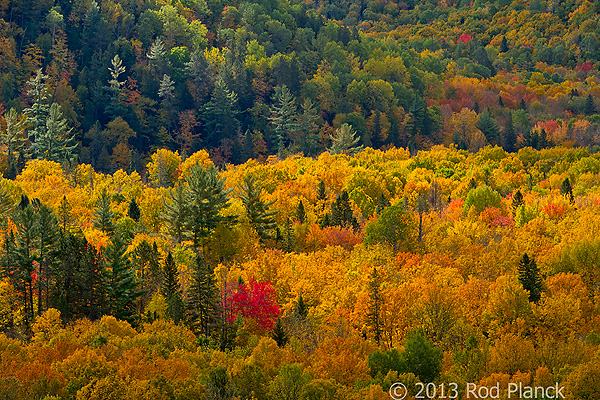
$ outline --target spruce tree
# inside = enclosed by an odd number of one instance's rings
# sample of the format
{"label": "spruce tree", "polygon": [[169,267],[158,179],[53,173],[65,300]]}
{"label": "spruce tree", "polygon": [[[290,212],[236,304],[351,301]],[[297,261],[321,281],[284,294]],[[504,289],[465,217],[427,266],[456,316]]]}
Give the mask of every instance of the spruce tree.
{"label": "spruce tree", "polygon": [[320,119],[318,112],[310,99],[306,98],[302,104],[302,112],[298,115],[297,120],[298,128],[301,134],[299,141],[300,141],[300,149],[306,157],[314,156],[318,153],[320,146],[318,142],[319,138],[318,132],[320,128],[318,124]]}
{"label": "spruce tree", "polygon": [[46,121],[46,128],[36,136],[35,141],[31,146],[31,150],[33,157],[44,159],[61,163],[64,162],[70,162],[73,158],[73,152],[77,146],[74,142],[74,136],[71,135],[72,129],[67,129],[67,121],[63,117],[59,103],[52,103]]}
{"label": "spruce tree", "polygon": [[298,204],[296,211],[296,220],[300,222],[302,224],[304,223],[306,218],[306,214],[303,203],[301,200]]}
{"label": "spruce tree", "polygon": [[497,145],[500,144],[500,129],[498,124],[491,116],[488,110],[486,110],[479,115],[478,121],[476,125],[479,130],[483,133],[489,143],[493,145]]}
{"label": "spruce tree", "polygon": [[236,118],[237,113],[237,95],[228,89],[226,84],[223,79],[219,78],[215,83],[212,98],[204,107],[204,122],[205,132],[208,133],[205,141],[205,145],[211,147],[216,147],[220,145],[222,139],[229,138],[233,138],[237,133],[240,124]]}
{"label": "spruce tree", "polygon": [[512,201],[511,207],[513,212],[513,216],[517,214],[516,213],[519,207],[524,204],[524,199],[522,194],[520,190],[517,190],[513,196]]}
{"label": "spruce tree", "polygon": [[344,190],[332,205],[331,208],[331,225],[335,226],[339,226],[347,229],[351,228],[355,228],[358,224],[356,220],[353,216],[353,211],[351,206],[349,197],[347,191]]}
{"label": "spruce tree", "polygon": [[129,203],[128,212],[128,216],[137,222],[140,218],[141,214],[139,207],[134,197],[133,197]]}
{"label": "spruce tree", "polygon": [[536,302],[540,301],[543,285],[541,274],[533,257],[531,258],[525,253],[519,263],[518,270],[519,276],[519,280],[523,286],[523,288],[529,292],[529,302]]}
{"label": "spruce tree", "polygon": [[274,200],[266,203],[261,199],[262,188],[255,175],[250,174],[246,174],[242,179],[240,186],[241,192],[239,196],[242,201],[251,224],[259,236],[261,242],[264,243],[265,240],[273,238],[273,231],[276,227],[275,215],[278,213],[278,210],[269,210],[269,207],[275,202]]}
{"label": "spruce tree", "polygon": [[96,207],[93,213],[93,223],[96,228],[107,234],[112,234],[116,228],[113,221],[114,217],[114,213],[111,209],[111,197],[108,193],[106,188],[104,188],[96,202]]}
{"label": "spruce tree", "polygon": [[172,253],[169,252],[165,260],[165,263],[163,269],[163,275],[164,277],[161,292],[165,298],[167,303],[167,315],[177,324],[184,317],[184,306],[180,289],[179,284],[178,272],[177,267],[173,258]]}
{"label": "spruce tree", "polygon": [[219,299],[213,268],[209,265],[203,257],[199,256],[196,259],[195,269],[193,275],[193,279],[188,298],[187,306],[188,312],[188,320],[193,329],[208,338],[211,334],[217,322],[218,303]]}
{"label": "spruce tree", "polygon": [[66,197],[64,194],[60,202],[58,208],[58,216],[59,224],[62,229],[63,234],[67,232],[70,228],[72,223],[72,207],[70,203]]}
{"label": "spruce tree", "polygon": [[509,113],[509,117],[506,123],[504,128],[503,141],[503,147],[505,151],[511,153],[516,151],[516,147],[517,139],[514,128],[512,116],[512,113]]}
{"label": "spruce tree", "polygon": [[52,208],[44,204],[40,204],[37,211],[37,237],[38,241],[37,248],[37,257],[39,265],[39,275],[37,284],[38,288],[38,315],[41,315],[42,311],[48,308],[49,299],[50,281],[51,277],[50,270],[50,266],[53,262],[55,258],[55,248],[58,241],[59,232],[57,219]]}
{"label": "spruce tree", "polygon": [[109,305],[109,313],[118,319],[125,320],[131,324],[134,324],[136,311],[136,301],[143,293],[138,288],[140,283],[137,279],[129,257],[125,255],[127,246],[121,235],[115,235],[104,251],[104,255],[106,262],[107,285]]}
{"label": "spruce tree", "polygon": [[277,321],[271,336],[276,343],[277,343],[278,347],[283,348],[287,344],[289,340],[287,335],[283,327],[283,325],[280,318],[278,317]]}
{"label": "spruce tree", "polygon": [[377,204],[376,213],[379,214],[387,207],[391,205],[390,201],[387,199],[383,192],[382,192],[378,198]]}
{"label": "spruce tree", "polygon": [[177,182],[174,187],[169,190],[166,200],[163,200],[163,211],[161,217],[166,224],[169,231],[176,241],[178,243],[182,241],[184,237],[190,213],[188,193],[187,188],[182,182]]}
{"label": "spruce tree", "polygon": [[592,115],[596,113],[596,108],[592,94],[588,94],[586,100],[584,109],[584,113],[587,115]]}
{"label": "spruce tree", "polygon": [[561,192],[565,197],[569,199],[572,204],[574,201],[574,196],[572,190],[572,186],[568,177],[562,182],[561,187]]}
{"label": "spruce tree", "polygon": [[222,224],[227,226],[232,224],[237,220],[237,216],[224,216],[220,214],[221,210],[226,207],[229,199],[229,195],[232,189],[224,189],[224,183],[225,179],[220,179],[216,167],[212,166],[205,168],[197,164],[192,166],[187,177],[187,195],[189,203],[189,218],[186,219],[186,228],[191,234],[197,251],[199,248],[202,240],[211,234],[218,225]]}
{"label": "spruce tree", "polygon": [[301,320],[305,320],[307,318],[308,314],[308,306],[305,302],[302,295],[300,293],[300,295],[297,302],[296,302],[294,311],[294,315]]}

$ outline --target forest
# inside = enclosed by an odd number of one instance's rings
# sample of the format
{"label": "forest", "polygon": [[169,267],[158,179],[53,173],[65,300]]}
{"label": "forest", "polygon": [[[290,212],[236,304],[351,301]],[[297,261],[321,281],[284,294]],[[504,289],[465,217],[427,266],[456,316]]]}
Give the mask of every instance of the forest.
{"label": "forest", "polygon": [[394,382],[406,385],[409,399],[417,398],[419,384],[455,389],[459,398],[465,398],[468,384],[502,387],[499,397],[506,400],[508,383],[543,387],[562,386],[568,399],[600,399],[600,77],[600,0],[432,1],[361,0],[357,1],[93,0],[0,0],[0,399],[84,400],[97,399],[384,400]]}

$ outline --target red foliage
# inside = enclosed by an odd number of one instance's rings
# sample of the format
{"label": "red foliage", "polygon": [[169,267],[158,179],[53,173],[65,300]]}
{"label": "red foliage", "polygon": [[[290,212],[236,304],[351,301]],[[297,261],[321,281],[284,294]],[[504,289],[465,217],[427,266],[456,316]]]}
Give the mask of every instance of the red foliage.
{"label": "red foliage", "polygon": [[591,62],[587,62],[579,64],[578,64],[575,69],[577,72],[581,72],[585,74],[587,74],[592,68],[592,66]]}
{"label": "red foliage", "polygon": [[473,39],[472,35],[471,35],[464,33],[458,37],[458,42],[461,42],[466,45],[467,44]]}
{"label": "red foliage", "polygon": [[559,204],[552,203],[548,203],[543,207],[543,211],[547,214],[550,219],[556,220],[560,219],[564,216],[565,212],[565,208],[563,205]]}
{"label": "red foliage", "polygon": [[248,285],[243,284],[238,285],[232,296],[227,299],[230,312],[228,316],[228,322],[233,323],[238,315],[255,320],[262,329],[269,330],[273,329],[280,310],[275,300],[274,289],[269,281],[256,282],[253,278]]}
{"label": "red foliage", "polygon": [[508,226],[512,226],[514,222],[511,216],[505,214],[501,209],[493,207],[487,207],[480,215],[481,219],[491,228],[501,227]]}

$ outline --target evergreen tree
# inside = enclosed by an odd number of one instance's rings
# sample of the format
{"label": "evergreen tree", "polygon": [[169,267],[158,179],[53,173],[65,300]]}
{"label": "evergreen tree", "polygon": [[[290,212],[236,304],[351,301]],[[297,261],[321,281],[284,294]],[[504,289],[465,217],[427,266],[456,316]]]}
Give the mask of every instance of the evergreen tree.
{"label": "evergreen tree", "polygon": [[363,146],[357,146],[361,137],[355,138],[355,134],[356,134],[348,124],[344,123],[341,127],[336,130],[334,135],[330,135],[332,142],[332,146],[327,150],[332,154],[346,154],[351,155],[362,150]]}
{"label": "evergreen tree", "polygon": [[351,206],[349,197],[347,192],[344,190],[332,205],[331,208],[331,225],[335,226],[339,226],[346,229],[351,228],[356,228],[358,224],[356,220],[353,216],[353,211]]}
{"label": "evergreen tree", "polygon": [[316,155],[318,153],[320,146],[318,142],[319,138],[318,132],[319,130],[319,122],[320,118],[316,109],[310,99],[306,98],[301,106],[302,110],[297,119],[297,124],[301,135],[299,139],[299,149],[308,157]]}
{"label": "evergreen tree", "polygon": [[160,255],[155,241],[152,246],[145,240],[143,240],[135,249],[132,253],[132,263],[136,276],[139,280],[139,291],[143,293],[138,299],[137,313],[141,315],[144,311],[153,294],[160,289],[163,276],[160,264]]}
{"label": "evergreen tree", "polygon": [[135,199],[135,197],[133,197],[129,203],[128,212],[128,216],[135,221],[139,221],[141,214],[139,207]]}
{"label": "evergreen tree", "polygon": [[31,146],[31,150],[33,157],[59,162],[71,162],[73,157],[73,153],[77,145],[73,144],[74,138],[71,134],[72,129],[67,129],[67,121],[63,118],[59,103],[52,103],[46,121],[46,129],[37,135],[34,142]]}
{"label": "evergreen tree", "polygon": [[112,67],[108,68],[110,73],[111,79],[108,81],[109,85],[107,88],[109,95],[109,101],[106,107],[107,113],[114,119],[120,116],[124,116],[126,113],[126,93],[123,87],[126,81],[120,81],[120,75],[125,73],[126,69],[121,60],[118,54],[113,57],[111,61]]}
{"label": "evergreen tree", "polygon": [[508,45],[507,40],[505,36],[503,36],[500,47],[500,53],[506,53],[509,49],[508,50]]}
{"label": "evergreen tree", "polygon": [[529,292],[529,301],[537,303],[541,297],[543,283],[541,275],[534,258],[531,258],[525,253],[519,263],[518,270],[519,276],[519,280],[523,286],[523,288]]}
{"label": "evergreen tree", "polygon": [[52,208],[44,204],[40,204],[37,210],[37,236],[38,242],[37,246],[38,250],[37,258],[39,266],[39,274],[37,283],[38,295],[38,315],[41,315],[43,309],[47,309],[49,302],[50,278],[51,280],[50,267],[53,262],[55,257],[55,249],[59,236],[57,219]]}
{"label": "evergreen tree", "polygon": [[323,180],[319,180],[319,183],[317,189],[317,200],[323,202],[325,202],[327,199],[327,194],[325,184]]}
{"label": "evergreen tree", "polygon": [[213,269],[202,256],[197,256],[196,263],[192,283],[188,297],[187,307],[188,311],[190,325],[198,332],[208,338],[211,334],[217,322],[218,302],[219,298]]}
{"label": "evergreen tree", "polygon": [[115,231],[116,227],[113,221],[114,217],[114,213],[111,209],[111,198],[108,193],[106,188],[104,188],[96,202],[96,207],[93,213],[93,223],[96,228],[107,234],[111,234]]}
{"label": "evergreen tree", "polygon": [[276,228],[275,216],[279,210],[269,210],[269,207],[276,201],[265,203],[261,198],[262,188],[255,175],[250,174],[245,174],[240,185],[241,192],[239,196],[246,210],[250,223],[256,231],[262,243],[268,239],[272,239],[273,235],[272,231]]}
{"label": "evergreen tree", "polygon": [[503,143],[503,147],[505,151],[511,153],[516,151],[516,145],[517,139],[514,128],[513,124],[512,113],[509,113],[509,117],[506,123],[504,128]]}
{"label": "evergreen tree", "polygon": [[491,116],[488,110],[486,110],[479,115],[478,121],[476,125],[479,130],[483,133],[489,143],[493,145],[497,145],[500,144],[500,129],[498,124]]}
{"label": "evergreen tree", "polygon": [[505,106],[501,95],[499,95],[498,100],[498,104],[500,107],[504,107]]}
{"label": "evergreen tree", "polygon": [[383,301],[381,291],[381,282],[379,274],[375,267],[369,279],[369,293],[368,314],[367,316],[373,332],[375,341],[379,346],[383,329],[382,314],[381,316]]}
{"label": "evergreen tree", "polygon": [[278,347],[283,348],[287,344],[289,340],[287,335],[283,327],[283,325],[280,318],[278,317],[277,321],[271,336],[272,336],[273,340],[277,343]]}
{"label": "evergreen tree", "polygon": [[592,115],[596,113],[596,108],[592,94],[588,94],[586,100],[584,109],[584,113],[587,115]]}
{"label": "evergreen tree", "polygon": [[292,228],[292,224],[290,218],[286,218],[286,219],[284,235],[284,249],[286,252],[290,252],[294,250],[295,244],[295,242]]}
{"label": "evergreen tree", "polygon": [[187,188],[183,183],[177,182],[174,187],[170,189],[167,196],[165,196],[167,200],[163,202],[163,212],[161,216],[165,222],[171,234],[175,239],[177,243],[181,242],[184,236],[189,217],[189,201]]}
{"label": "evergreen tree", "polygon": [[274,128],[278,143],[278,150],[280,154],[286,149],[295,133],[299,129],[297,121],[297,108],[295,103],[295,99],[288,88],[284,85],[279,85],[275,87],[273,103],[274,103],[270,108],[271,115],[269,119]]}
{"label": "evergreen tree", "polygon": [[513,196],[512,201],[511,207],[513,211],[513,216],[517,214],[516,213],[519,207],[524,204],[524,199],[522,194],[520,190],[517,190]]}
{"label": "evergreen tree", "polygon": [[50,96],[46,82],[47,76],[43,74],[40,67],[37,72],[35,77],[31,78],[27,83],[30,88],[27,92],[31,98],[33,103],[31,107],[24,110],[24,113],[27,117],[26,122],[28,129],[28,135],[31,142],[34,143],[40,137],[44,136],[46,131],[46,123],[50,108]]}
{"label": "evergreen tree", "polygon": [[161,292],[165,298],[167,303],[167,314],[177,325],[183,317],[184,311],[184,306],[179,285],[178,271],[175,262],[171,253],[169,252],[165,260],[165,263],[163,269],[163,275],[164,277]]}
{"label": "evergreen tree", "polygon": [[225,190],[224,185],[225,178],[219,179],[216,167],[212,166],[205,168],[197,164],[192,166],[187,177],[187,195],[189,203],[189,218],[186,219],[186,229],[191,232],[195,247],[198,251],[200,245],[200,241],[210,235],[219,224],[228,225],[232,224],[237,220],[237,216],[224,216],[220,215],[220,211],[227,206],[231,189]]}
{"label": "evergreen tree", "polygon": [[191,93],[194,99],[196,109],[200,109],[204,99],[210,93],[210,89],[213,83],[214,79],[211,66],[206,59],[204,52],[200,50],[196,50],[191,54],[190,61],[185,64],[187,72],[191,78],[192,82]]}
{"label": "evergreen tree", "polygon": [[519,105],[519,109],[525,110],[525,111],[527,110],[527,106],[523,98],[520,101]]}
{"label": "evergreen tree", "polygon": [[298,204],[296,211],[296,220],[300,222],[302,224],[304,223],[306,218],[306,214],[303,203],[301,200]]}
{"label": "evergreen tree", "polygon": [[574,201],[574,196],[572,190],[572,186],[568,177],[562,182],[561,187],[561,193],[570,200],[571,203],[575,202]]}
{"label": "evergreen tree", "polygon": [[104,255],[106,262],[106,267],[109,313],[118,319],[125,320],[131,324],[135,323],[136,301],[143,293],[138,290],[139,282],[136,277],[129,258],[126,254],[127,246],[121,235],[115,235],[104,251]]}
{"label": "evergreen tree", "polygon": [[4,226],[7,222],[8,217],[12,214],[15,208],[15,203],[12,197],[8,188],[5,180],[0,180],[0,226]]}
{"label": "evergreen tree", "polygon": [[294,315],[301,320],[305,320],[307,318],[308,314],[308,307],[304,300],[302,295],[300,293],[300,295],[297,302],[296,302],[294,311]]}
{"label": "evergreen tree", "polygon": [[204,106],[204,124],[207,135],[205,144],[210,147],[216,147],[220,145],[222,139],[235,137],[238,131],[239,123],[236,118],[237,112],[237,95],[228,89],[223,79],[219,78],[215,84],[211,100]]}
{"label": "evergreen tree", "polygon": [[[1,142],[6,148],[8,165],[13,167],[16,172],[16,159],[19,151],[21,151],[24,147],[26,139],[24,122],[20,118],[18,114],[14,108],[11,108],[4,116],[6,123],[6,130],[1,133]],[[11,175],[10,179],[15,179]],[[16,173],[15,173],[14,174],[16,178]]]}
{"label": "evergreen tree", "polygon": [[412,105],[409,110],[409,117],[410,117],[407,128],[411,139],[418,135],[427,136],[431,133],[433,126],[433,122],[429,114],[426,100],[416,93],[415,93]]}
{"label": "evergreen tree", "polygon": [[62,229],[63,235],[69,230],[72,223],[72,207],[70,203],[64,194],[63,197],[59,204],[58,209],[58,216],[59,224]]}

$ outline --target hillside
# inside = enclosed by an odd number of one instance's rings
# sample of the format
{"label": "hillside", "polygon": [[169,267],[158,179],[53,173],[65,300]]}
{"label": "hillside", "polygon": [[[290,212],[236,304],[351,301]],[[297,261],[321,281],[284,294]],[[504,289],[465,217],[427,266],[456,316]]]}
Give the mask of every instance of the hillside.
{"label": "hillside", "polygon": [[[474,151],[488,144],[499,145],[509,151],[528,146],[538,149],[558,145],[597,146],[598,142],[598,112],[599,3],[573,1],[421,2],[366,1],[362,2],[233,2],[193,0],[173,3],[126,1],[70,1],[4,2],[0,7],[0,98],[0,125],[5,126],[7,112],[13,107],[16,113],[9,120],[14,136],[30,140],[13,144],[0,165],[12,179],[30,157],[38,158],[47,151],[44,129],[52,102],[62,106],[52,114],[52,121],[66,121],[64,128],[51,130],[64,152],[52,152],[45,157],[62,163],[66,159],[91,164],[97,171],[111,173],[120,168],[142,172],[150,154],[161,147],[187,155],[205,148],[218,165],[290,154],[318,155],[330,146],[330,135],[345,122],[352,126],[363,145],[374,148],[407,147],[414,153],[440,143]],[[15,126],[24,118],[26,126]]]}
{"label": "hillside", "polygon": [[[297,399],[386,399],[392,382],[404,382],[416,396],[419,382],[454,387],[464,397],[467,383],[490,386],[500,384],[505,396],[508,383],[562,386],[571,399],[585,399],[598,372],[598,313],[600,197],[597,184],[600,174],[600,159],[586,150],[558,148],[507,153],[499,147],[487,147],[476,153],[439,146],[411,158],[408,150],[365,150],[353,156],[324,153],[318,158],[270,158],[267,163],[249,162],[217,171],[204,150],[182,162],[177,153],[162,149],[152,155],[147,185],[137,172],[102,174],[85,164],[66,172],[55,161],[31,160],[16,180],[3,180],[1,195],[3,231],[0,307],[0,394],[14,398],[104,399],[108,396],[192,399],[221,397],[247,399],[273,399],[297,389]],[[412,356],[427,360],[426,364],[410,362]]]}

